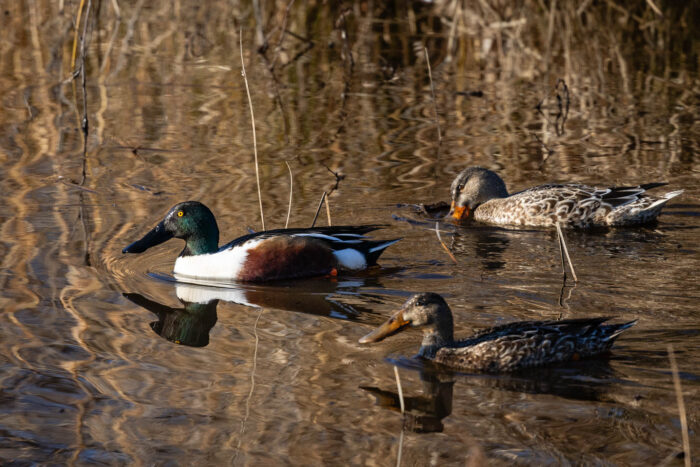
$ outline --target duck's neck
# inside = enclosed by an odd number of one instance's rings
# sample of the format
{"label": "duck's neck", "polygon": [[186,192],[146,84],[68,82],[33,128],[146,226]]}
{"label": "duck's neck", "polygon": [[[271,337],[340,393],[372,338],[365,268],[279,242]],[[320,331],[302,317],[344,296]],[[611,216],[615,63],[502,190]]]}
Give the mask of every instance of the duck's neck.
{"label": "duck's neck", "polygon": [[207,235],[192,235],[186,239],[186,245],[180,255],[181,256],[190,256],[214,253],[218,251],[218,231]]}
{"label": "duck's neck", "polygon": [[443,347],[450,347],[454,345],[453,330],[452,324],[448,325],[444,325],[440,327],[434,327],[425,331],[421,347],[419,351],[419,355],[426,358],[434,358],[438,350]]}

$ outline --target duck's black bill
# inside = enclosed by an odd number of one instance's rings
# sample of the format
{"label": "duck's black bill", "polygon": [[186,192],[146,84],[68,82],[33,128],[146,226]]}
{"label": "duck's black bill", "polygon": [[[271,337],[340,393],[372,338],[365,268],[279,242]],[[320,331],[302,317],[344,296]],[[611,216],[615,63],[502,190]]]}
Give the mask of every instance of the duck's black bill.
{"label": "duck's black bill", "polygon": [[138,241],[134,242],[123,249],[121,253],[141,253],[149,248],[160,244],[174,237],[173,234],[167,231],[163,221],[162,221],[157,225],[142,238]]}

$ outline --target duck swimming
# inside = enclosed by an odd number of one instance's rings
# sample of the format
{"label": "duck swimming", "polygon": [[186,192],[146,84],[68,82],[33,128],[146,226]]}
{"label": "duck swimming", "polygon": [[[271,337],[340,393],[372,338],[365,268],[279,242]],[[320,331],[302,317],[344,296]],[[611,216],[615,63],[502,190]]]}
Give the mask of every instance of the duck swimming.
{"label": "duck swimming", "polygon": [[520,321],[483,330],[461,341],[455,341],[453,337],[453,318],[450,308],[440,295],[433,293],[421,293],[411,297],[397,313],[379,327],[359,340],[361,344],[377,342],[409,327],[424,327],[424,334],[419,356],[459,370],[486,372],[507,372],[596,356],[608,352],[619,334],[634,325],[636,321],[619,324],[602,324],[609,319],[605,317],[548,321]]}
{"label": "duck swimming", "polygon": [[174,264],[174,274],[191,278],[258,282],[333,274],[341,270],[361,270],[375,264],[382,252],[400,239],[379,241],[367,240],[363,234],[382,228],[378,225],[344,226],[280,229],[253,233],[238,238],[219,248],[219,230],[213,213],[202,202],[188,201],[176,205],[168,211],[164,219],[142,238],[123,249],[122,253],[141,253],[174,237],[183,239],[187,243]]}
{"label": "duck swimming", "polygon": [[663,183],[651,183],[638,186],[599,188],[578,184],[550,184],[542,185],[509,195],[504,182],[495,172],[481,167],[469,167],[460,173],[454,180],[451,186],[452,205],[449,215],[459,221],[472,215],[475,220],[493,224],[531,226],[553,226],[558,223],[565,227],[583,228],[632,226],[653,222],[669,200],[682,194],[683,190],[669,192],[660,197],[649,195],[645,191],[667,184]]}

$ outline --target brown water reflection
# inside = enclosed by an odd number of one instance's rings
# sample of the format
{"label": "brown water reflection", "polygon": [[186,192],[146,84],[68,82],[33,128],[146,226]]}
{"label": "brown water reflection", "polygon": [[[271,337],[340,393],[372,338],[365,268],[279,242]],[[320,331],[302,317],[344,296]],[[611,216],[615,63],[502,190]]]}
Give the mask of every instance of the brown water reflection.
{"label": "brown water reflection", "polygon": [[[85,96],[70,64],[78,2],[6,2],[0,9],[0,259],[0,462],[262,464],[362,464],[495,463],[680,463],[681,434],[665,346],[673,344],[677,352],[695,454],[700,452],[697,440],[700,362],[698,299],[700,203],[700,81],[698,75],[697,2],[583,2],[574,9],[564,2],[349,2],[280,2],[91,1],[89,13]],[[369,275],[270,288],[243,288],[245,301],[214,298],[195,312],[171,282],[163,281],[181,247],[172,242],[138,257],[123,257],[121,248],[155,222],[173,203],[197,198],[215,211],[225,241],[260,227],[247,99],[240,71],[238,32],[240,25],[255,114],[265,215],[269,229],[285,225],[289,184],[286,160],[295,174],[291,226],[309,226],[322,192],[336,183],[325,166],[345,176],[329,199],[334,223],[390,223],[386,237],[404,237],[382,256],[382,267]],[[586,362],[510,376],[442,375],[386,356],[413,354],[417,348],[413,334],[367,349],[356,341],[413,292],[426,290],[446,295],[455,314],[458,335],[511,320],[608,315],[640,323],[621,338],[610,361]],[[433,222],[406,205],[444,201],[457,170],[477,163],[498,171],[513,191],[548,181],[623,184],[664,181],[686,193],[671,203],[657,225],[640,229],[566,235],[581,283],[562,292],[556,236],[550,231],[442,225],[442,236],[459,261],[455,265],[436,241]],[[395,406],[393,363],[399,363],[404,392],[415,402],[406,418],[382,405]],[[562,132],[554,88],[559,77],[567,83],[572,101]],[[439,144],[423,46],[428,48],[443,142]],[[84,155],[81,122],[84,97],[88,111],[87,151]]]}

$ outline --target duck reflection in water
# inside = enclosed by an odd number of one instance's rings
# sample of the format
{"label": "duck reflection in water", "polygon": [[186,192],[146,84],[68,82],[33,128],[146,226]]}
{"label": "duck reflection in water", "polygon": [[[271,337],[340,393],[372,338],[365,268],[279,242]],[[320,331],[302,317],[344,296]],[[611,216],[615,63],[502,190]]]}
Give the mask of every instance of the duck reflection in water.
{"label": "duck reflection in water", "polygon": [[178,308],[168,306],[147,298],[137,293],[123,293],[125,297],[134,303],[152,312],[158,317],[158,321],[150,323],[151,328],[160,336],[174,343],[195,347],[203,347],[209,344],[209,333],[217,321],[217,315],[216,310],[219,300],[214,299],[205,303],[190,302],[180,299],[183,306]]}
{"label": "duck reflection in water", "polygon": [[[425,433],[442,432],[444,428],[442,420],[451,414],[452,408],[454,379],[452,371],[436,371],[421,369],[420,373],[423,389],[422,395],[416,396],[404,396],[404,405],[405,409],[403,421],[404,429],[416,433]],[[398,393],[392,391],[369,386],[360,386],[360,388],[370,393],[375,397],[377,405],[399,412],[401,408]]]}
{"label": "duck reflection in water", "polygon": [[[535,395],[548,395],[561,398],[601,403],[612,403],[629,397],[629,387],[617,372],[610,367],[609,360],[585,360],[509,374],[469,374],[451,370],[416,357],[412,358],[387,359],[389,363],[406,370],[418,371],[422,385],[422,395],[407,396],[407,386],[405,381],[403,387],[404,406],[403,429],[416,433],[426,433],[443,432],[444,428],[443,420],[452,413],[454,388],[456,380],[460,378],[460,386],[468,386],[470,394],[482,394],[487,397],[492,397],[495,404],[502,404],[502,397],[492,390]],[[401,411],[399,396],[395,387],[391,389],[383,389],[373,386],[362,385],[358,386],[374,396],[376,405],[397,412]],[[620,395],[613,394],[615,386],[620,387]],[[480,399],[482,404],[487,404],[488,400]]]}
{"label": "duck reflection in water", "polygon": [[461,254],[468,257],[472,254],[469,252],[473,249],[476,258],[481,259],[480,264],[481,268],[484,272],[497,270],[504,268],[506,264],[503,255],[510,243],[507,232],[489,227],[474,226],[467,231],[460,229],[456,231],[452,237],[452,241],[450,249],[456,254]]}
{"label": "duck reflection in water", "polygon": [[449,250],[456,254],[471,258],[475,257],[481,260],[480,265],[483,272],[493,271],[504,268],[506,264],[503,255],[509,246],[513,231],[497,227],[480,224],[467,219],[459,226],[443,223],[450,209],[450,204],[442,202],[432,204],[407,205],[414,209],[417,214],[432,221],[432,224],[401,217],[395,217],[414,225],[426,226],[434,230],[435,222],[440,222],[439,228],[450,232]]}
{"label": "duck reflection in water", "polygon": [[[175,291],[182,307],[172,307],[145,297],[138,293],[123,293],[125,297],[132,302],[152,312],[158,317],[158,321],[151,323],[151,328],[160,336],[174,343],[195,347],[203,347],[209,344],[209,333],[217,321],[217,308],[219,300],[256,308],[271,308],[304,313],[352,321],[358,320],[364,314],[376,314],[372,311],[360,305],[346,303],[347,298],[357,294],[357,289],[365,284],[364,279],[337,281],[331,281],[324,279],[309,279],[290,282],[278,282],[273,285],[229,284],[224,288],[221,284],[217,287],[211,282],[196,284],[176,283]],[[338,300],[339,296],[345,297],[343,301]]]}

